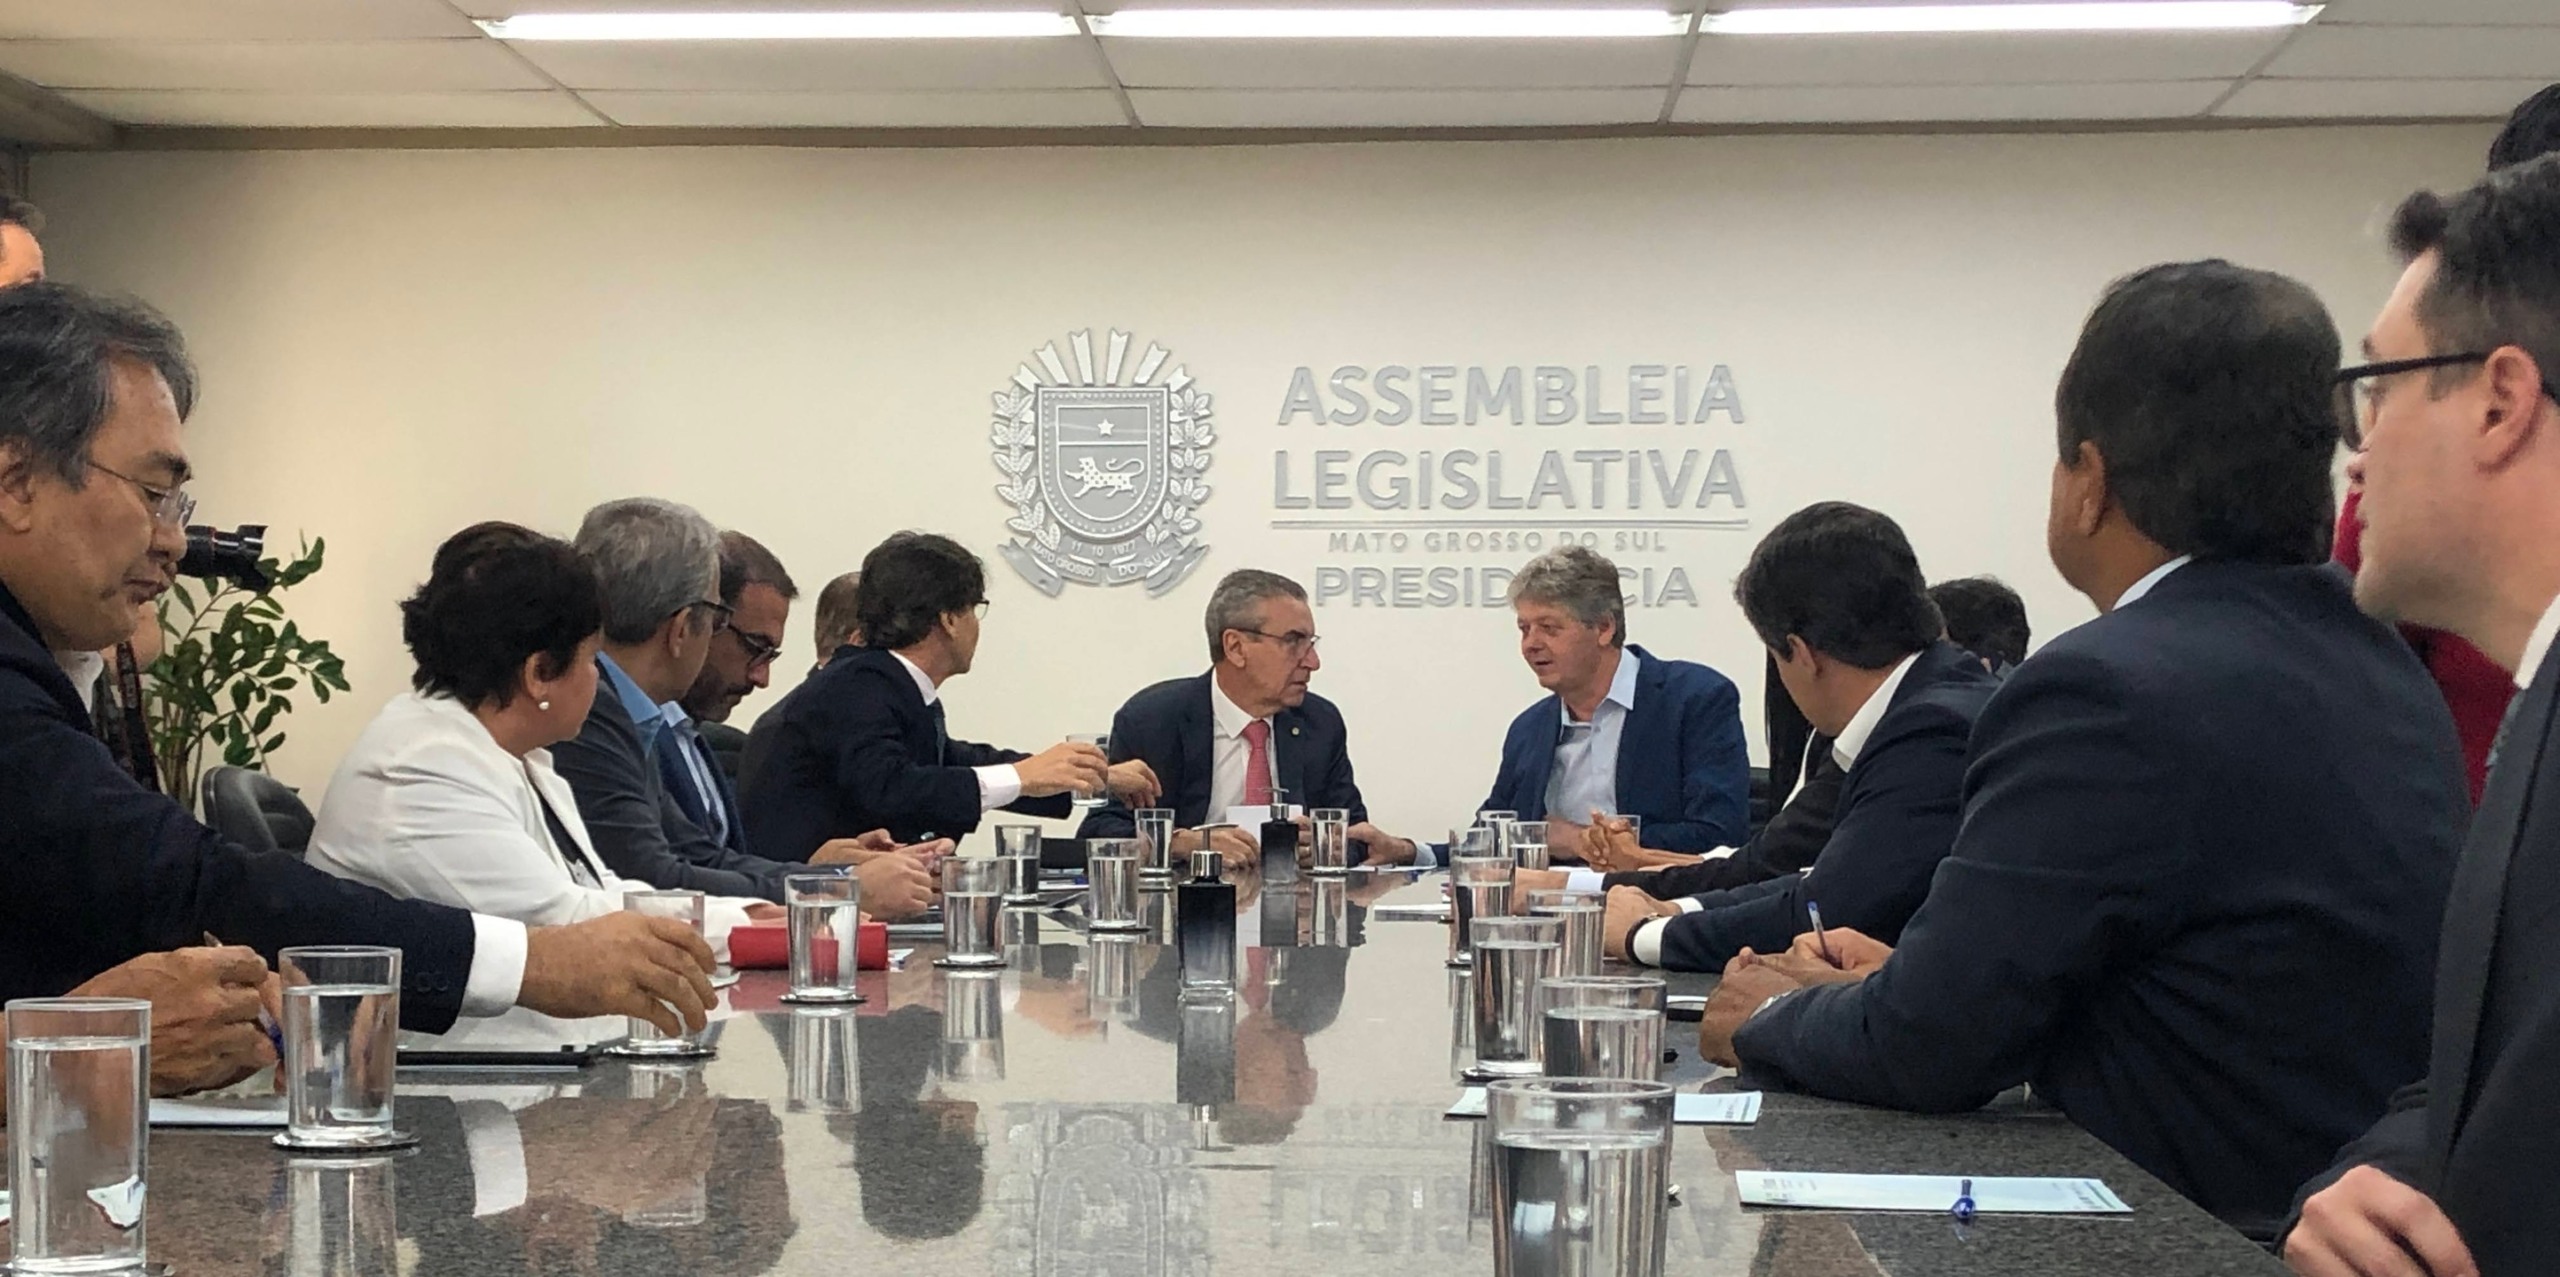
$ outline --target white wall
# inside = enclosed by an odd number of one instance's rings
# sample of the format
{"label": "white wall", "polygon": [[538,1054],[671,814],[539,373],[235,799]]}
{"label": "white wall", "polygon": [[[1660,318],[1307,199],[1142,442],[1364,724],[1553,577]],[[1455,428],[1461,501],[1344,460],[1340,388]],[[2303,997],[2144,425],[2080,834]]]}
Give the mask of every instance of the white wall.
{"label": "white wall", "polygon": [[[184,324],[208,386],[191,434],[206,519],[327,535],[331,562],[290,607],[347,655],[354,696],[296,712],[281,773],[311,787],[409,670],[393,610],[446,533],[491,516],[565,532],[593,501],[640,492],[679,498],[773,546],[809,592],[899,527],[943,529],[988,557],[994,606],[978,670],[951,688],[956,732],[1025,748],[1102,725],[1130,690],[1201,667],[1200,608],[1217,573],[1256,564],[1313,580],[1330,555],[1321,534],[1273,529],[1273,452],[1461,445],[1509,450],[1515,489],[1543,447],[1727,448],[1743,481],[1751,532],[1675,532],[1669,552],[1624,559],[1689,573],[1700,603],[1636,612],[1634,639],[1735,673],[1756,731],[1759,653],[1727,597],[1757,530],[1813,499],[1856,499],[1901,519],[1933,577],[1995,571],[2023,591],[2043,636],[2089,616],[2042,555],[2052,381],[2098,288],[2155,260],[2216,254],[2305,277],[2358,333],[2394,274],[2374,232],[2389,204],[2416,185],[2461,183],[2478,165],[2485,129],[2429,127],[2085,136],[1776,137],[1602,142],[966,151],[660,150],[56,155],[33,171],[58,276],[144,294]],[[1116,327],[1164,344],[1217,400],[1204,567],[1166,598],[1076,586],[1054,601],[1025,586],[994,553],[1007,534],[988,449],[988,398],[1042,342]],[[1482,795],[1506,720],[1535,694],[1501,610],[1352,608],[1321,608],[1326,664],[1316,686],[1344,706],[1373,810],[1402,832],[1443,828]],[[1729,365],[1748,411],[1741,426],[1342,428],[1276,424],[1294,367],[1409,365]],[[804,604],[777,674],[796,679],[810,640]],[[1412,554],[1399,561],[1516,567],[1520,554],[1451,559]]]}

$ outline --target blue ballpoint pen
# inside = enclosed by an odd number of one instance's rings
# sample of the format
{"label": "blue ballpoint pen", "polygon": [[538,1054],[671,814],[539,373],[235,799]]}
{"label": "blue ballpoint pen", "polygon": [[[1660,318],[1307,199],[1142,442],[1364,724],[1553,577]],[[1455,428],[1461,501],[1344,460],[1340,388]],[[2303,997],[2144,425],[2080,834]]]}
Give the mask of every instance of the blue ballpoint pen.
{"label": "blue ballpoint pen", "polygon": [[[269,1040],[278,1060],[282,1061],[284,1057],[284,1042],[280,1027],[272,1016],[261,1003],[258,1014],[258,1024]],[[206,947],[226,947],[213,933],[207,932],[202,937]]]}
{"label": "blue ballpoint pen", "polygon": [[1828,945],[1824,927],[1818,903],[1808,900],[1806,907],[1812,929],[1816,937],[1819,951],[1826,962],[1836,967],[1838,964]]}

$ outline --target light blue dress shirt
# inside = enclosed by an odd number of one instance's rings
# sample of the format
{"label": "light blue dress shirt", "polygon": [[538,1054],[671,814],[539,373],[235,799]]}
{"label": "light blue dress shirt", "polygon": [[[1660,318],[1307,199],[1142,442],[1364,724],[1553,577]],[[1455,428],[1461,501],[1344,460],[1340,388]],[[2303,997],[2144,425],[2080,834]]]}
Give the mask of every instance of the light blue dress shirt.
{"label": "light blue dress shirt", "polygon": [[606,686],[618,699],[633,722],[646,750],[654,756],[664,719],[660,704],[650,698],[610,655],[599,653],[598,658]]}
{"label": "light blue dress shirt", "polygon": [[1562,727],[1545,795],[1547,816],[1579,824],[1588,823],[1591,811],[1618,812],[1615,782],[1619,747],[1625,721],[1635,704],[1640,660],[1634,652],[1622,649],[1609,689],[1588,722],[1575,722],[1569,709],[1561,706]]}

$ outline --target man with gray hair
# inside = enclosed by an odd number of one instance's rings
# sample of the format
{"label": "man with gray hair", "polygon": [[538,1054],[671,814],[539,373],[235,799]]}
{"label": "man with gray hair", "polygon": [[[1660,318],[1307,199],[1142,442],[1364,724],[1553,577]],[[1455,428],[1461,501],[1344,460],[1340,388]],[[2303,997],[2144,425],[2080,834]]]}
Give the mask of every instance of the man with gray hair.
{"label": "man with gray hair", "polygon": [[[660,887],[780,901],[784,877],[808,866],[753,856],[726,844],[688,819],[659,768],[660,753],[684,748],[667,708],[693,687],[733,609],[719,600],[720,533],[689,506],[652,498],[630,498],[599,504],[583,520],[574,543],[597,572],[605,608],[597,695],[581,735],[552,748],[556,769],[569,781],[597,852],[618,876]],[[880,895],[873,909],[888,916],[913,915],[929,903],[929,892],[909,883]],[[866,844],[844,839],[818,849],[811,864],[850,864],[886,847],[885,838]]]}
{"label": "man with gray hair", "polygon": [[1516,810],[1524,820],[1546,820],[1551,855],[1568,860],[1583,843],[1584,822],[1603,816],[1640,818],[1641,846],[1692,854],[1741,845],[1748,836],[1749,765],[1736,688],[1724,675],[1702,664],[1664,659],[1626,644],[1626,620],[1620,570],[1587,547],[1563,546],[1532,559],[1509,584],[1522,656],[1549,695],[1520,714],[1507,731],[1495,782],[1479,809]]}
{"label": "man with gray hair", "polygon": [[[1230,808],[1284,804],[1349,810],[1354,860],[1375,864],[1406,864],[1427,853],[1410,840],[1390,836],[1370,825],[1348,754],[1344,720],[1335,705],[1307,689],[1320,664],[1314,623],[1304,588],[1286,576],[1247,568],[1226,575],[1213,590],[1204,623],[1212,667],[1203,674],[1159,683],[1138,692],[1116,713],[1109,738],[1112,763],[1141,759],[1160,781],[1163,802],[1177,812],[1175,853],[1186,853],[1198,842],[1194,826],[1225,819]],[[1127,838],[1135,832],[1132,812],[1116,799],[1086,816],[1078,838]],[[1248,862],[1258,852],[1254,838],[1240,828],[1218,830],[1218,848],[1232,865]]]}

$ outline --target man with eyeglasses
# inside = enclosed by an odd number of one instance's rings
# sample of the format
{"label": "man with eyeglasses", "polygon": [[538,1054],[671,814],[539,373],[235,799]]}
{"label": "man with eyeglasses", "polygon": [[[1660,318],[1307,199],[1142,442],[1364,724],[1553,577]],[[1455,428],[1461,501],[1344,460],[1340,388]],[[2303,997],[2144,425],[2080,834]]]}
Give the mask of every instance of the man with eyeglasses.
{"label": "man with eyeglasses", "polygon": [[[1321,667],[1315,623],[1303,587],[1286,576],[1245,568],[1224,577],[1213,590],[1204,622],[1212,666],[1204,674],[1157,683],[1134,694],[1114,716],[1109,744],[1114,761],[1139,760],[1161,781],[1163,804],[1176,812],[1175,855],[1185,855],[1200,843],[1196,827],[1226,820],[1231,807],[1266,807],[1276,800],[1305,809],[1338,808],[1349,812],[1353,862],[1381,865],[1431,863],[1428,850],[1371,826],[1351,765],[1343,716],[1331,702],[1309,691],[1311,676]],[[1135,834],[1133,811],[1117,800],[1087,815],[1079,838],[1125,838]],[[1213,832],[1214,845],[1230,865],[1248,864],[1259,852],[1252,832],[1230,826]]]}
{"label": "man with eyeglasses", "polygon": [[720,584],[720,537],[700,514],[675,502],[633,497],[601,504],[586,515],[575,542],[597,573],[605,610],[598,693],[579,737],[552,747],[555,767],[569,782],[598,853],[618,876],[660,887],[781,901],[785,876],[815,866],[851,865],[864,882],[865,908],[888,919],[913,916],[930,904],[930,886],[922,861],[937,849],[874,859],[892,848],[884,833],[812,847],[804,858],[776,859],[751,855],[689,816],[667,774],[698,755],[678,699],[695,685],[732,622],[734,608],[713,596]]}

